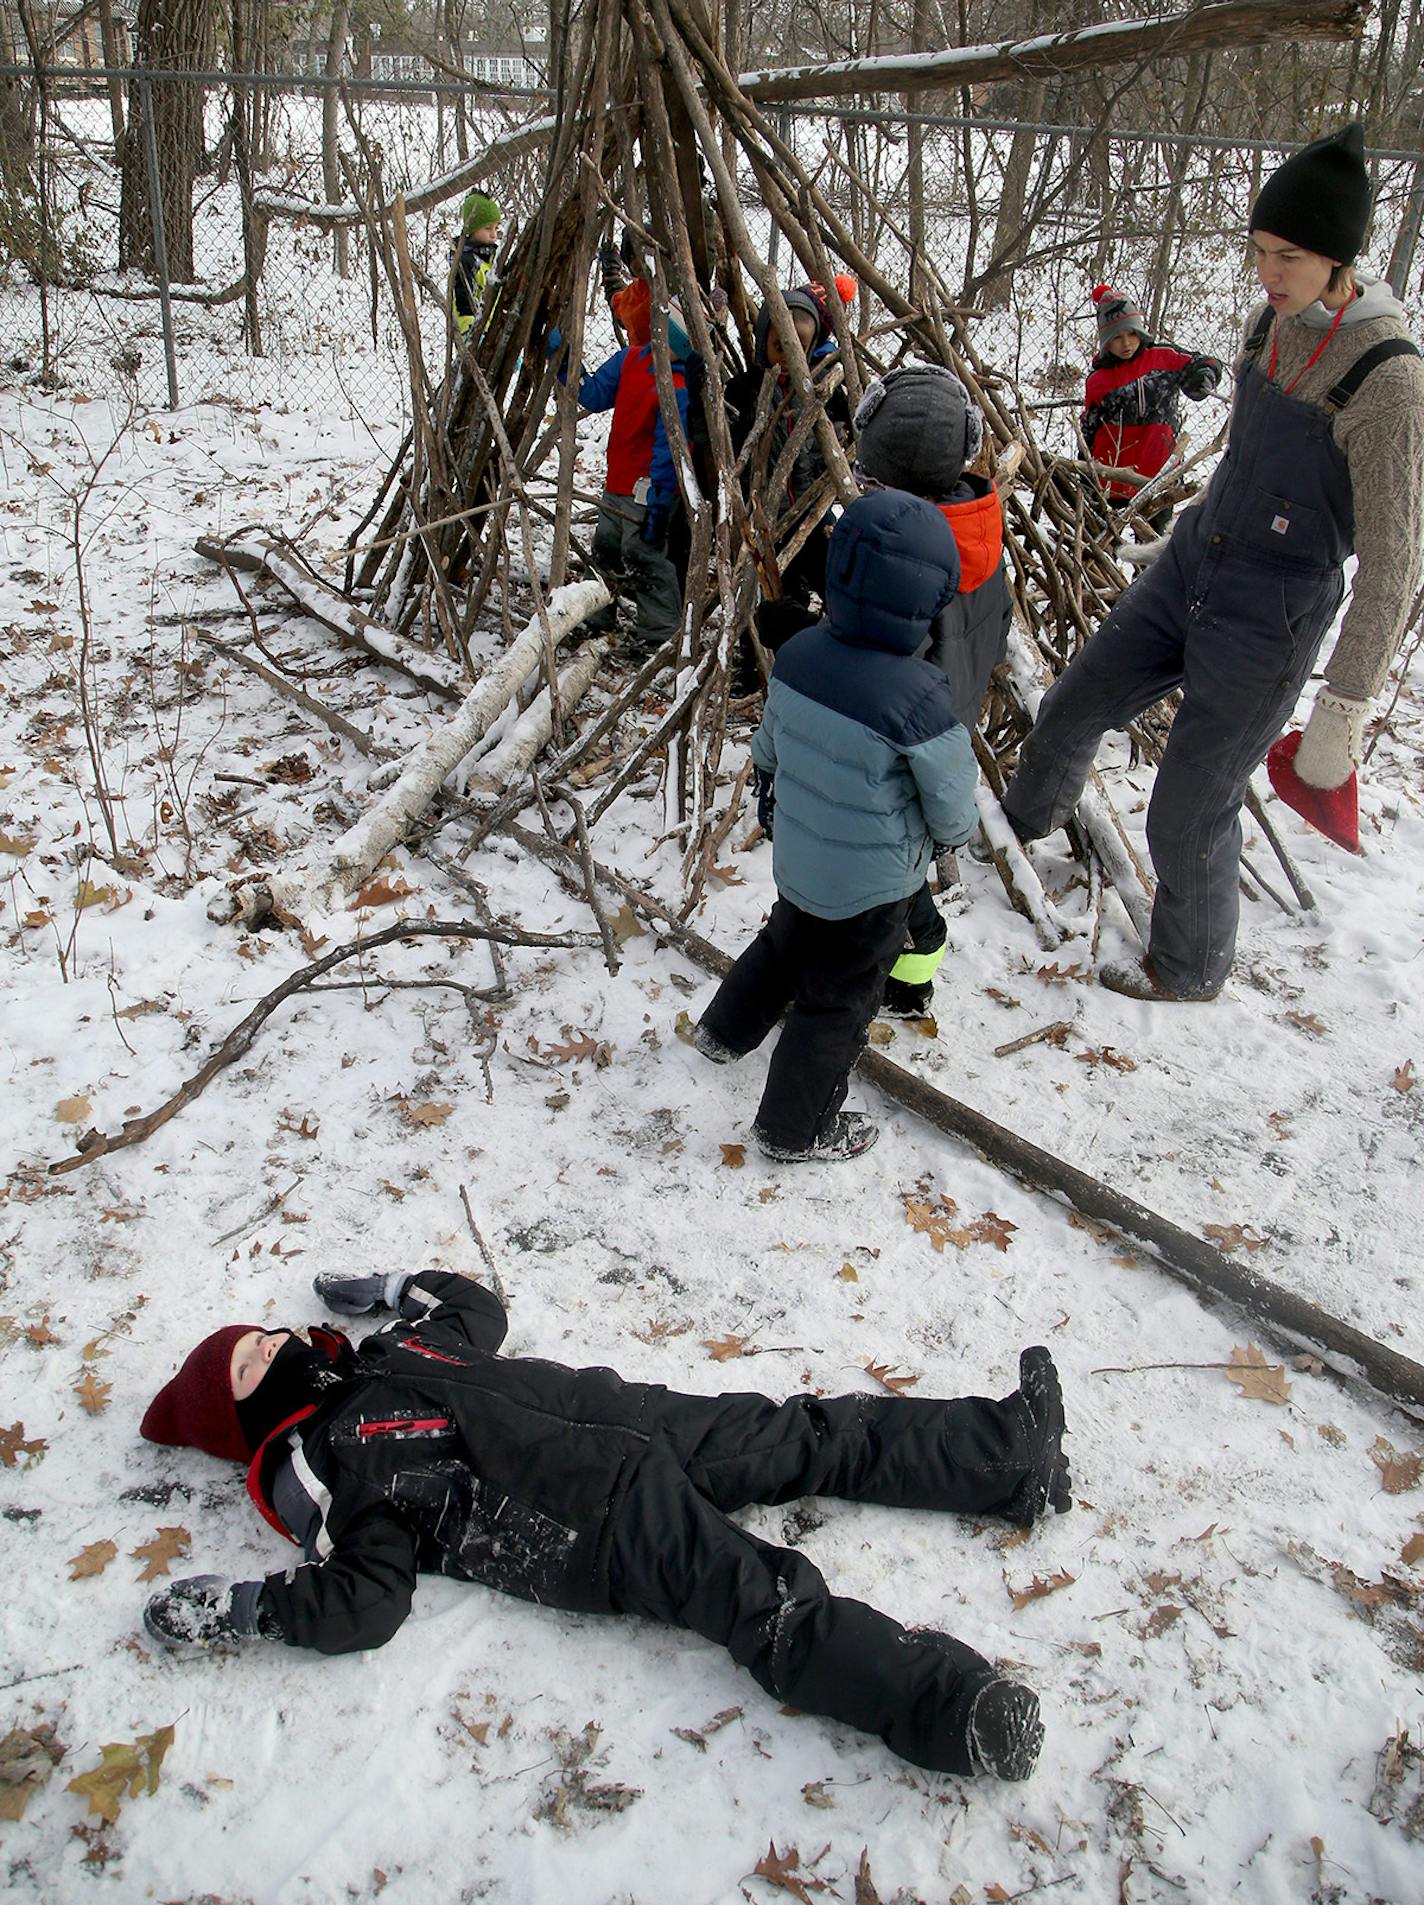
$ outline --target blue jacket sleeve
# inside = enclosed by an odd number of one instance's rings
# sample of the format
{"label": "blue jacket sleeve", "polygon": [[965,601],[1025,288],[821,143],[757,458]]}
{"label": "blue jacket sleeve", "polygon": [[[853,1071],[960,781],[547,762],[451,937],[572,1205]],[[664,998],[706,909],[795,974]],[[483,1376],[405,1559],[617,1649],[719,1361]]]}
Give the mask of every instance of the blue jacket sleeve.
{"label": "blue jacket sleeve", "polygon": [[616,398],[626,350],[618,350],[595,371],[584,374],[580,379],[578,393],[580,405],[589,411],[603,411],[612,408]]}
{"label": "blue jacket sleeve", "polygon": [[774,777],[776,768],[775,721],[773,706],[769,700],[761,722],[752,740],[750,751],[754,765],[763,772]]}
{"label": "blue jacket sleeve", "polygon": [[[677,500],[679,492],[676,470],[666,433],[660,406],[654,430],[650,467],[649,504],[669,512]],[[675,393],[684,440],[687,434],[688,394],[685,388],[677,387]]]}
{"label": "blue jacket sleeve", "polygon": [[958,847],[970,838],[979,822],[974,795],[978,769],[968,731],[956,721],[948,730],[906,750],[930,837],[939,846]]}

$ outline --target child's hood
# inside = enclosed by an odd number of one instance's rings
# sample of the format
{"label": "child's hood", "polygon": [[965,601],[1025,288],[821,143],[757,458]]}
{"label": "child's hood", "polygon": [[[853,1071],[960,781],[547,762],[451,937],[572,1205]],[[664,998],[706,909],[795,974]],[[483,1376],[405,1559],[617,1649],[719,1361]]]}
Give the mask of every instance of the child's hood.
{"label": "child's hood", "polygon": [[995,485],[989,479],[966,473],[953,498],[937,506],[954,535],[960,562],[958,592],[965,595],[973,593],[998,569],[1003,555],[1003,510]]}
{"label": "child's hood", "polygon": [[827,623],[837,638],[851,644],[911,656],[922,646],[937,615],[956,594],[961,576],[958,542],[939,508],[906,492],[885,490],[860,498],[843,513],[832,534],[827,554],[825,598]]}

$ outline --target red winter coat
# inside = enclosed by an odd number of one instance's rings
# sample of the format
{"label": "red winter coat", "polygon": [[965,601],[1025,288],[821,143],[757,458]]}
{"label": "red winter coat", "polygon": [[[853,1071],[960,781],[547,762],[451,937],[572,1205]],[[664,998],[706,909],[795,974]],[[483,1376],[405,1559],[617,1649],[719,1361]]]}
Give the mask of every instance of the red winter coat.
{"label": "red winter coat", "polygon": [[[1107,466],[1134,469],[1147,479],[1158,473],[1168,461],[1181,425],[1179,396],[1206,397],[1214,389],[1222,371],[1216,359],[1187,353],[1172,345],[1145,340],[1135,355],[1124,363],[1106,352],[1096,359],[1086,382],[1083,430],[1094,459]],[[1113,481],[1108,492],[1113,500],[1132,498],[1134,485]]]}

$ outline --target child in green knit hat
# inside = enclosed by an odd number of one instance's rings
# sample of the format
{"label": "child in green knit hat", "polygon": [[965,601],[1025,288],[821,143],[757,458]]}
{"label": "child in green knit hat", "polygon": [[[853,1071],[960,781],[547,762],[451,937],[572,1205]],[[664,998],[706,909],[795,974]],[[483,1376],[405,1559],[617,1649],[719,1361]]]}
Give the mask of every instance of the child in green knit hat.
{"label": "child in green knit hat", "polygon": [[454,250],[452,277],[452,308],[455,325],[462,338],[467,336],[481,307],[487,283],[493,272],[502,214],[498,202],[484,190],[476,189],[467,195],[461,206],[462,231],[458,246]]}

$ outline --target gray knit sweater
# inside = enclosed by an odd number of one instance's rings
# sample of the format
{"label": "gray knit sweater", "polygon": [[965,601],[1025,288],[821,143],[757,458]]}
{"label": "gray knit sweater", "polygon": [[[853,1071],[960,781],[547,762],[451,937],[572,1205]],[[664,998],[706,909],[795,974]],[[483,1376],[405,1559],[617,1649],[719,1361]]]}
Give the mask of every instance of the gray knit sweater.
{"label": "gray knit sweater", "polygon": [[[1330,686],[1342,694],[1371,700],[1385,683],[1424,569],[1424,358],[1399,356],[1375,368],[1342,411],[1331,411],[1322,403],[1327,392],[1365,351],[1383,339],[1407,335],[1402,307],[1384,282],[1361,280],[1361,294],[1347,307],[1334,336],[1315,364],[1301,376],[1291,395],[1319,406],[1330,416],[1334,440],[1346,458],[1353,492],[1357,565],[1351,599],[1324,674]],[[1276,382],[1284,389],[1300,373],[1336,316],[1318,301],[1296,317],[1277,320]],[[1259,360],[1263,372],[1270,364],[1269,342]],[[1261,314],[1259,307],[1247,324],[1248,337]]]}

